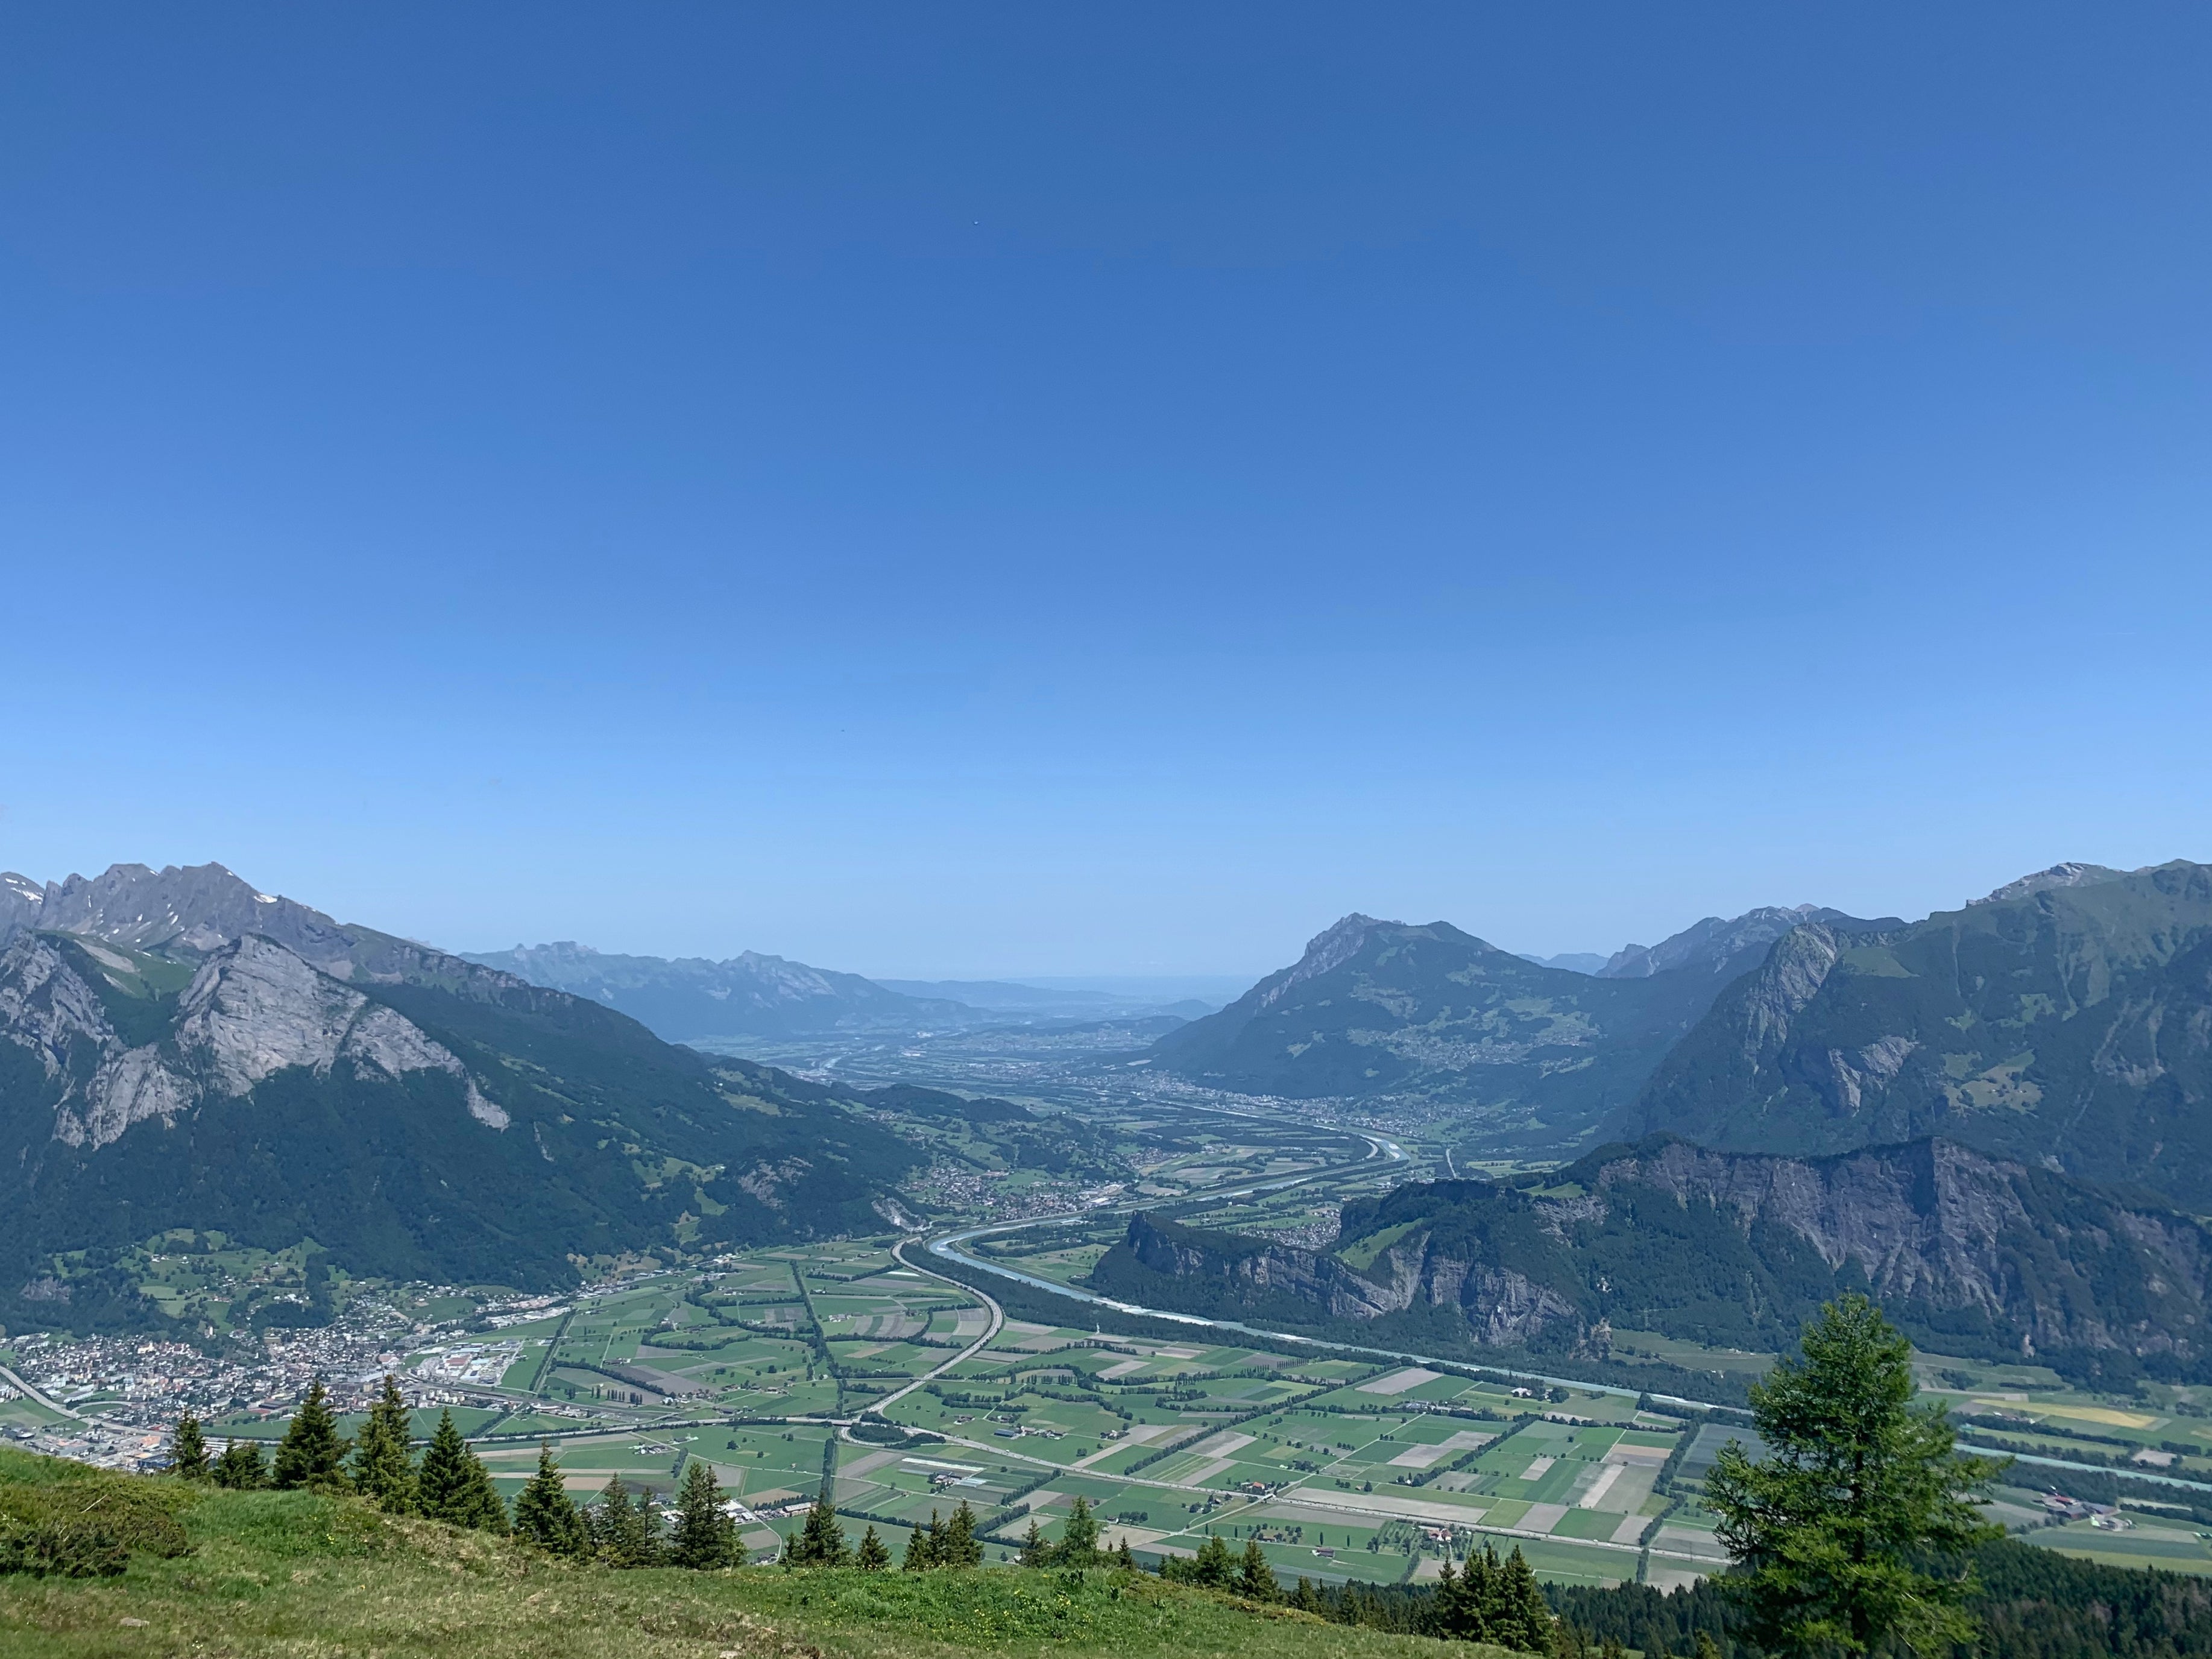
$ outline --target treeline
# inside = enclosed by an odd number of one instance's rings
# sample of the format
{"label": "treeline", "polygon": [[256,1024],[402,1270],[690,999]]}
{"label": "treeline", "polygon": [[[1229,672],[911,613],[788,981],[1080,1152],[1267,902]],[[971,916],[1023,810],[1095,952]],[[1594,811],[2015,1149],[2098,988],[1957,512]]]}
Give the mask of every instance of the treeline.
{"label": "treeline", "polygon": [[[2010,1540],[1982,1546],[1974,1557],[1979,1587],[1967,1604],[1984,1623],[1978,1659],[2197,1659],[2212,1655],[2212,1581],[2154,1569],[2120,1568],[2085,1562]],[[1584,1647],[1640,1649],[1646,1656],[1696,1656],[1709,1644],[1724,1659],[1765,1659],[1759,1650],[1735,1637],[1736,1606],[1717,1582],[1710,1580],[1665,1593],[1646,1585],[1626,1584],[1608,1589],[1553,1585],[1546,1591],[1552,1606]],[[1972,1659],[1964,1648],[1953,1659]]]}

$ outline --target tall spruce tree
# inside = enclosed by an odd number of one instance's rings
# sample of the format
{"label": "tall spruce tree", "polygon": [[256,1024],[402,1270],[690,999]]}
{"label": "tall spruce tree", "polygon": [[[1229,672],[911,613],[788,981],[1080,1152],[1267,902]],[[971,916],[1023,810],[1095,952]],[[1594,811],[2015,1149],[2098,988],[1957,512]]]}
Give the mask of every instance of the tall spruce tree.
{"label": "tall spruce tree", "polygon": [[180,1415],[173,1432],[171,1449],[170,1473],[182,1479],[197,1481],[208,1479],[211,1473],[211,1461],[200,1423],[195,1415],[188,1411]]}
{"label": "tall spruce tree", "polygon": [[507,1513],[484,1466],[460,1435],[447,1410],[441,1412],[439,1425],[423,1457],[417,1478],[417,1500],[422,1515],[468,1528],[503,1533],[507,1530]]}
{"label": "tall spruce tree", "polygon": [[851,1563],[851,1553],[826,1487],[810,1509],[802,1529],[787,1540],[783,1559],[786,1566],[842,1567]]}
{"label": "tall spruce tree", "polygon": [[1550,1656],[1554,1652],[1555,1622],[1543,1592],[1519,1545],[1516,1544],[1498,1573],[1492,1605],[1495,1610],[1490,1638],[1524,1653]]}
{"label": "tall spruce tree", "polygon": [[514,1534],[554,1553],[573,1558],[590,1554],[592,1544],[585,1521],[568,1495],[549,1443],[543,1443],[537,1473],[516,1498],[514,1516]]}
{"label": "tall spruce tree", "polygon": [[1892,1643],[1924,1654],[1974,1642],[1978,1624],[1962,1604],[1973,1586],[1970,1551],[2002,1533],[1983,1519],[1969,1497],[2005,1467],[2005,1461],[1960,1455],[1942,1405],[1916,1410],[1908,1342],[1863,1295],[1829,1302],[1802,1332],[1798,1353],[1786,1357],[1750,1390],[1753,1419],[1770,1455],[1754,1463],[1737,1442],[1724,1447],[1707,1478],[1705,1503],[1722,1517],[1717,1534],[1740,1567],[1720,1584],[1744,1609],[1747,1639],[1769,1651],[1865,1655]]}
{"label": "tall spruce tree", "polygon": [[933,1509],[927,1529],[917,1526],[909,1535],[902,1563],[902,1571],[927,1571],[938,1565],[933,1546],[941,1531],[938,1512]]}
{"label": "tall spruce tree", "polygon": [[1279,1587],[1260,1543],[1255,1539],[1248,1540],[1240,1561],[1235,1586],[1237,1595],[1256,1601],[1273,1601],[1279,1598]]}
{"label": "tall spruce tree", "polygon": [[216,1485],[232,1490],[258,1490],[268,1485],[268,1472],[258,1442],[234,1439],[228,1442],[224,1451],[211,1471]]}
{"label": "tall spruce tree", "polygon": [[1217,1534],[1210,1532],[1188,1564],[1183,1575],[1188,1581],[1208,1587],[1226,1589],[1232,1584],[1235,1576],[1235,1563],[1225,1541]]}
{"label": "tall spruce tree", "polygon": [[1026,1567],[1042,1568],[1050,1564],[1052,1546],[1042,1534],[1038,1522],[1032,1513],[1018,1558],[1018,1564]]}
{"label": "tall spruce tree", "polygon": [[410,1513],[416,1501],[416,1479],[411,1450],[411,1416],[392,1375],[386,1374],[381,1392],[354,1439],[352,1478],[356,1489],[388,1513]]}
{"label": "tall spruce tree", "polygon": [[861,1571],[873,1572],[886,1571],[890,1564],[890,1551],[871,1523],[866,1528],[855,1555],[855,1565]]}
{"label": "tall spruce tree", "polygon": [[1101,1528],[1086,1499],[1079,1493],[1073,1500],[1060,1542],[1053,1552],[1054,1560],[1067,1566],[1087,1567],[1094,1564]]}
{"label": "tall spruce tree", "polygon": [[661,1557],[658,1523],[649,1503],[650,1492],[641,1492],[634,1504],[619,1475],[611,1477],[597,1505],[590,1512],[589,1527],[592,1545],[600,1559],[611,1567],[629,1569],[656,1565]]}
{"label": "tall spruce tree", "polygon": [[275,1455],[270,1483],[279,1490],[349,1488],[343,1464],[349,1442],[339,1435],[324,1383],[316,1378],[290,1423]]}
{"label": "tall spruce tree", "polygon": [[712,1466],[702,1459],[691,1459],[678,1497],[677,1516],[669,1542],[668,1558],[674,1565],[696,1570],[712,1570],[734,1565],[738,1556],[735,1523],[723,1507],[723,1497]]}
{"label": "tall spruce tree", "polygon": [[942,1535],[933,1540],[933,1551],[938,1566],[958,1570],[972,1569],[982,1564],[984,1547],[975,1534],[975,1516],[968,1502],[963,1499],[949,1520]]}

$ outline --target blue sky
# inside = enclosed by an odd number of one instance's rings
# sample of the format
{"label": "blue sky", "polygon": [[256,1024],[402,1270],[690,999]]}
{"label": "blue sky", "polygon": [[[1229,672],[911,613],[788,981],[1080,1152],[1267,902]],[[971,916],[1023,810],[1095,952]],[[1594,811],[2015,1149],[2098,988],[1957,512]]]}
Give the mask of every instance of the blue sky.
{"label": "blue sky", "polygon": [[2212,379],[2212,14],[2189,7],[76,7],[11,15],[0,66],[0,562],[8,595],[0,865],[36,875],[210,858],[337,913],[465,948],[571,936],[610,948],[724,955],[750,947],[878,974],[1260,973],[1346,910],[1455,922],[1513,949],[1606,949],[1764,902],[1921,914],[2058,859],[2211,858]]}

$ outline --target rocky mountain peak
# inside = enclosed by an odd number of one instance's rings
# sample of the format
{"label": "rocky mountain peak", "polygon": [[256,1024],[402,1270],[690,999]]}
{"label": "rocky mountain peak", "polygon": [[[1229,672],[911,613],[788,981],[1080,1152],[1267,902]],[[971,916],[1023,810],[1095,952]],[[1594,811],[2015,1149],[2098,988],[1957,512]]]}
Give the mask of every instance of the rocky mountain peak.
{"label": "rocky mountain peak", "polygon": [[2130,873],[2100,865],[2068,861],[2003,884],[1974,903],[1987,904],[2024,897],[2046,890],[2081,887],[2124,879]]}
{"label": "rocky mountain peak", "polygon": [[1802,924],[1821,924],[1861,933],[1905,925],[1900,918],[1862,920],[1831,908],[1807,904],[1792,907],[1761,906],[1732,918],[1708,917],[1650,948],[1629,944],[1597,971],[1601,978],[1641,978],[1676,969],[1696,968],[1732,979],[1755,964],[1773,943]]}
{"label": "rocky mountain peak", "polygon": [[1329,973],[1360,953],[1372,930],[1383,926],[1400,927],[1401,923],[1382,921],[1358,912],[1349,913],[1310,941],[1299,961],[1261,992],[1261,1004],[1271,1003],[1296,985]]}
{"label": "rocky mountain peak", "polygon": [[218,950],[251,934],[274,939],[325,971],[345,973],[355,940],[329,916],[283,897],[263,893],[220,863],[166,867],[157,871],[144,864],[117,863],[94,878],[75,875],[45,887],[36,925],[137,950],[181,949],[202,955]]}

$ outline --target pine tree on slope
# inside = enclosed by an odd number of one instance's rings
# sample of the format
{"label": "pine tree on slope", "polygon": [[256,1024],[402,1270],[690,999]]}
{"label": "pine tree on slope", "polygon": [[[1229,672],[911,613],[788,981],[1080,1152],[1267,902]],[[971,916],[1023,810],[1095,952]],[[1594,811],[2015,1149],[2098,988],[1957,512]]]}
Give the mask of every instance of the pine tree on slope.
{"label": "pine tree on slope", "polygon": [[259,1490],[268,1485],[267,1470],[258,1442],[234,1439],[228,1442],[222,1456],[216,1461],[212,1471],[216,1485],[232,1490]]}
{"label": "pine tree on slope", "polygon": [[444,1411],[416,1477],[420,1512],[429,1518],[466,1528],[502,1533],[507,1530],[507,1513],[483,1463],[461,1436],[448,1411]]}
{"label": "pine tree on slope", "polygon": [[392,1375],[386,1375],[381,1393],[354,1440],[353,1477],[356,1488],[389,1513],[407,1513],[414,1508],[416,1494],[416,1478],[411,1455],[411,1417]]}
{"label": "pine tree on slope", "polygon": [[625,1569],[655,1565],[661,1558],[658,1524],[650,1506],[650,1492],[641,1492],[633,1505],[618,1475],[612,1477],[589,1516],[589,1528],[594,1549],[602,1561],[613,1567]]}
{"label": "pine tree on slope", "polygon": [[170,1470],[173,1474],[185,1479],[197,1481],[209,1479],[211,1473],[210,1460],[200,1423],[192,1412],[185,1412],[179,1419],[173,1436]]}
{"label": "pine tree on slope", "polygon": [[350,1488],[343,1468],[349,1442],[339,1436],[325,1386],[319,1378],[313,1381],[299,1411],[294,1416],[276,1454],[270,1483],[279,1490]]}
{"label": "pine tree on slope", "polygon": [[667,1554],[674,1565],[697,1570],[712,1570],[734,1565],[738,1555],[734,1522],[724,1510],[721,1493],[711,1464],[696,1458],[691,1461],[678,1497],[678,1511]]}
{"label": "pine tree on slope", "polygon": [[538,1472],[516,1498],[514,1517],[514,1534],[556,1554],[579,1558],[591,1553],[592,1541],[584,1520],[568,1495],[549,1444],[542,1443]]}

